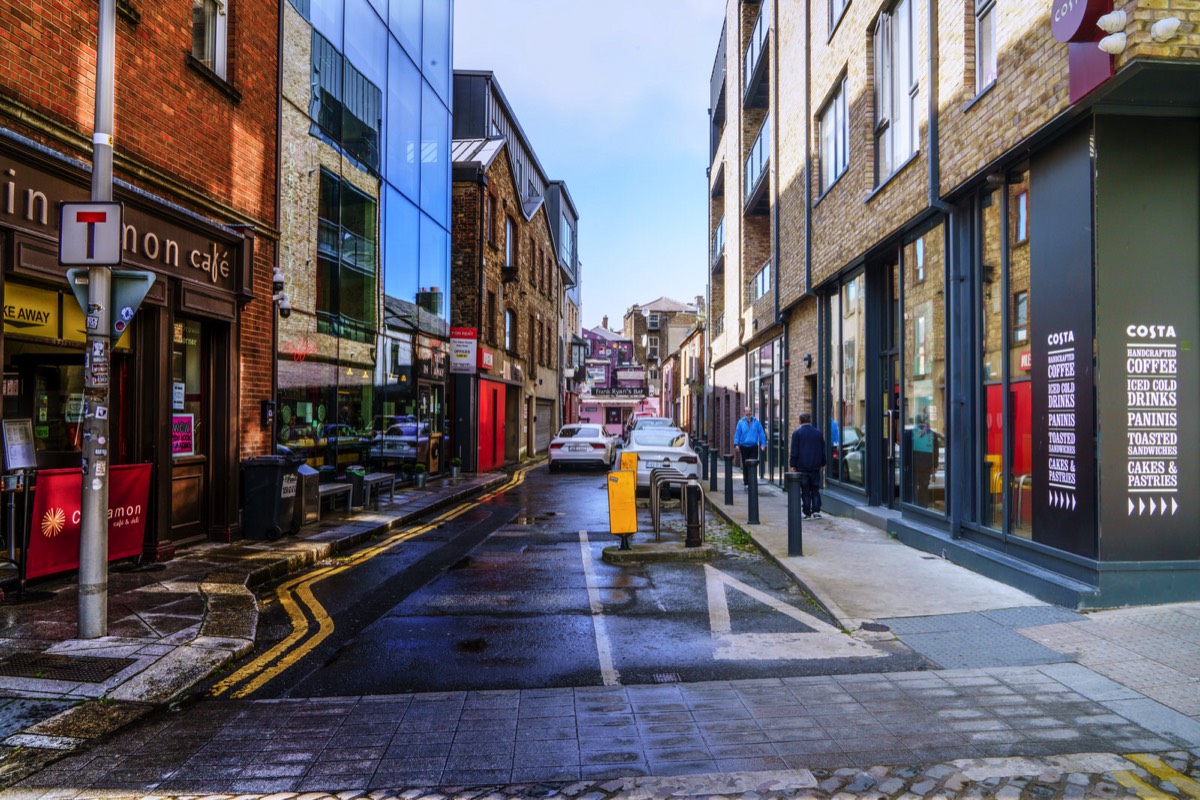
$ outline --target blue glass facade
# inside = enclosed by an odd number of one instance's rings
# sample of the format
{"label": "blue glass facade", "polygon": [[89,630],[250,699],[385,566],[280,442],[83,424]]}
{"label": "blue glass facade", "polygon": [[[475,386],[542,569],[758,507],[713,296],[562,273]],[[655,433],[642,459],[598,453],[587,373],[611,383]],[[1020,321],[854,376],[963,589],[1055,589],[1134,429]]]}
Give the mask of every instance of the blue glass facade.
{"label": "blue glass facade", "polygon": [[445,423],[445,390],[450,278],[450,173],[452,0],[291,0],[285,20],[283,146],[281,150],[283,270],[293,313],[278,324],[278,443],[304,455],[311,465],[339,472],[350,464],[405,470],[418,460],[437,472]]}

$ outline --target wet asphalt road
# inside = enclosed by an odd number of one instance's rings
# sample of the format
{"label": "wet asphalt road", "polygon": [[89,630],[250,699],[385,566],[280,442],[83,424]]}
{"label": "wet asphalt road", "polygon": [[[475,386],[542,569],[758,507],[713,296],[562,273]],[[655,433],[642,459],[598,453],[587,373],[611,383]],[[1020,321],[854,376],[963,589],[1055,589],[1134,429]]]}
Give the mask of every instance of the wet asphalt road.
{"label": "wet asphalt road", "polygon": [[[724,551],[707,569],[702,563],[665,563],[618,567],[602,562],[602,549],[617,542],[607,531],[607,496],[602,473],[593,472],[548,473],[544,467],[529,472],[523,485],[346,571],[315,584],[312,591],[333,621],[333,633],[292,667],[250,695],[250,699],[359,696],[419,692],[592,686],[617,682],[625,685],[921,669],[925,662],[898,644],[830,657],[827,645],[842,646],[827,628],[829,618],[796,589],[786,575],[752,549],[723,545],[720,530],[710,530],[710,540]],[[267,591],[257,653],[269,648],[293,630],[287,616]],[[589,597],[600,600],[604,620],[598,633]],[[611,670],[605,671],[601,651],[611,650]],[[588,560],[593,571],[592,596],[588,590]],[[666,512],[665,519],[681,519],[677,510]]]}

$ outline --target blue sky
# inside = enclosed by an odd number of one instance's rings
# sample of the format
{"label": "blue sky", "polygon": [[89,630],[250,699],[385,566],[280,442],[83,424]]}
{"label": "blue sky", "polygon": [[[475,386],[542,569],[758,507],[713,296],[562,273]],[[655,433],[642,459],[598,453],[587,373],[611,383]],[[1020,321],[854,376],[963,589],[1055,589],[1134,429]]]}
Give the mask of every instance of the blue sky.
{"label": "blue sky", "polygon": [[583,324],[594,328],[607,313],[611,327],[619,329],[626,307],[665,295],[686,302],[705,291],[707,256],[706,169],[708,165],[707,117],[709,81],[724,12],[725,0],[455,0],[454,68],[493,70],[549,178],[565,180],[580,214],[579,251],[583,266]]}

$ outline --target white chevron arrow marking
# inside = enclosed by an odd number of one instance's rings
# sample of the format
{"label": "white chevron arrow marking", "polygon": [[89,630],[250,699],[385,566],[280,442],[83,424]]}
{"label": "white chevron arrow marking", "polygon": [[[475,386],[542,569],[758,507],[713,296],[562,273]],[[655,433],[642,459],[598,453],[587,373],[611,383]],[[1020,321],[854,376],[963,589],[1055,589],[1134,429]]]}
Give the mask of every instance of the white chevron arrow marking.
{"label": "white chevron arrow marking", "polygon": [[1171,510],[1172,516],[1176,514],[1178,507],[1177,501],[1173,498],[1171,499],[1172,507],[1172,512]]}
{"label": "white chevron arrow marking", "polygon": [[1134,512],[1135,505],[1131,497],[1128,501],[1128,515],[1132,516],[1133,510]]}
{"label": "white chevron arrow marking", "polygon": [[1139,498],[1139,516],[1144,514],[1145,510],[1145,502],[1143,498]]}

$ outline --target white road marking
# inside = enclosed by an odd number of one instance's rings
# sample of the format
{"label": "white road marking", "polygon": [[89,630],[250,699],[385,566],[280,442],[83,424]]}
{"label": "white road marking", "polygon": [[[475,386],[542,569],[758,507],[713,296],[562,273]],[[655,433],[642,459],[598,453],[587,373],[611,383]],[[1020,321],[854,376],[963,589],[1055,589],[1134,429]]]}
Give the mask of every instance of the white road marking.
{"label": "white road marking", "polygon": [[[716,640],[714,655],[715,660],[799,660],[856,657],[880,657],[886,654],[867,644],[852,638],[831,625],[759,590],[709,565],[705,565],[706,584],[711,632]],[[733,588],[812,629],[814,633],[758,633],[734,634],[726,593],[728,587]]]}
{"label": "white road marking", "polygon": [[607,632],[590,547],[590,543],[586,530],[580,530],[579,535],[581,547],[581,555],[592,616],[603,684],[607,686],[620,685],[620,676],[613,664],[611,645]]}

